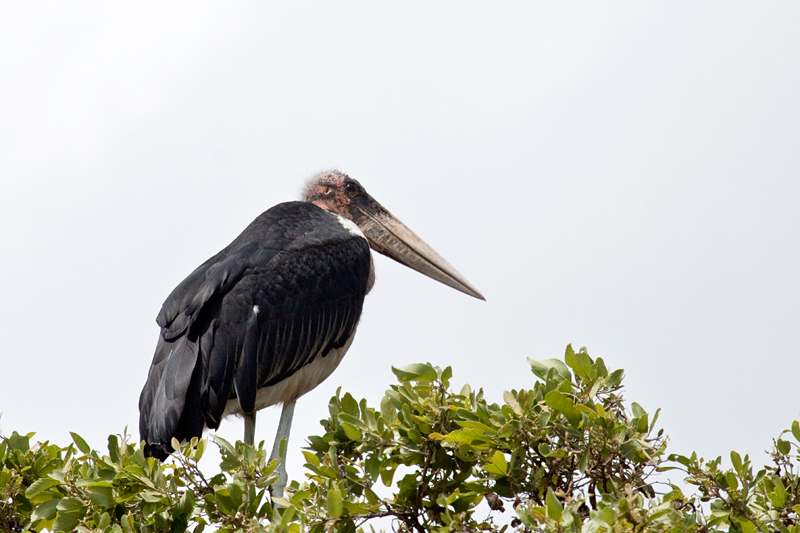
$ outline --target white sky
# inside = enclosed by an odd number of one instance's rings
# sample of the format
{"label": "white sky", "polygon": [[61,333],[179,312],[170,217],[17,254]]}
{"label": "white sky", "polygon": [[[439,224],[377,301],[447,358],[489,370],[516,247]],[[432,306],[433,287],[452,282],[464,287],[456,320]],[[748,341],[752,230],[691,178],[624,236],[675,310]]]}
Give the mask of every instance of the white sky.
{"label": "white sky", "polygon": [[[263,209],[296,197],[306,177],[330,166],[347,172],[466,275],[488,298],[481,303],[381,257],[376,260],[378,282],[367,299],[357,339],[336,374],[299,402],[291,446],[290,473],[299,474],[300,446],[327,413],[327,401],[339,385],[375,405],[393,377],[389,367],[424,361],[454,366],[455,382],[483,386],[496,402],[504,389],[530,387],[533,382],[525,358],[561,357],[567,342],[626,370],[627,397],[653,412],[659,406],[672,451],[713,457],[735,449],[763,460],[762,450],[799,415],[800,231],[800,5],[794,2],[528,3],[270,3],[262,2],[4,3],[0,6],[0,337],[0,426],[66,444],[74,430],[102,449],[108,433],[139,432],[137,403],[159,333],[154,318],[169,291],[200,263],[226,245]],[[259,418],[257,438],[272,441],[277,408]],[[243,424],[234,418],[220,430],[227,439],[240,438]]]}

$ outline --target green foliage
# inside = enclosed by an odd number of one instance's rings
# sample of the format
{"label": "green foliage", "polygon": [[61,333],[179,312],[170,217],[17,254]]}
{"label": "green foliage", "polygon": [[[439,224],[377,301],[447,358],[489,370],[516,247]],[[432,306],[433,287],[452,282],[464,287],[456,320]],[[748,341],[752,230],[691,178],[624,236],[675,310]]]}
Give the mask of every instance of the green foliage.
{"label": "green foliage", "polygon": [[[296,494],[309,497],[295,503],[309,509],[313,501],[347,494],[336,513],[310,515],[317,531],[335,524],[337,529],[352,530],[370,517],[393,517],[398,531],[490,530],[499,528],[492,513],[475,513],[483,500],[495,511],[502,511],[508,503],[519,512],[512,525],[522,527],[573,520],[577,525],[588,512],[587,501],[593,509],[605,497],[621,498],[628,490],[653,492],[644,479],[653,472],[666,448],[662,437],[650,437],[653,421],[638,405],[628,417],[618,393],[623,372],[608,372],[602,360],[593,361],[584,350],[576,354],[570,347],[564,360],[530,361],[532,370],[540,379],[532,389],[506,391],[503,404],[486,402],[482,391],[465,386],[457,393],[450,389],[451,370],[420,364],[393,370],[400,384],[392,385],[378,410],[341,393],[330,401],[330,417],[322,423],[326,434],[311,438],[306,467],[312,472],[306,487]],[[391,498],[379,497],[381,487],[394,488]]]}
{"label": "green foliage", "polygon": [[[794,420],[791,432],[795,442],[779,438],[775,440],[771,455],[774,466],[767,466],[754,473],[752,464],[747,454],[743,459],[735,450],[730,453],[732,469],[721,469],[721,456],[709,462],[698,459],[695,453],[690,456],[671,455],[670,460],[677,462],[688,475],[687,482],[698,487],[700,502],[710,502],[711,515],[708,519],[709,528],[727,529],[749,533],[775,531],[786,533],[800,533],[800,479],[796,462],[800,457],[798,445],[800,441],[800,428]],[[791,431],[785,430],[782,437]]]}
{"label": "green foliage", "polygon": [[[268,463],[263,444],[253,447],[213,438],[222,453],[218,474],[208,477],[198,466],[208,441],[195,438],[164,464],[143,457],[141,448],[123,437],[109,436],[107,456],[96,452],[76,433],[69,447],[30,442],[33,434],[4,436],[0,444],[0,531],[201,532],[205,529],[224,532],[301,531],[354,531],[375,525],[401,531],[639,532],[703,532],[710,531],[799,533],[800,487],[797,470],[800,425],[796,422],[774,442],[773,465],[755,472],[749,458],[730,453],[732,469],[723,469],[719,458],[707,462],[695,456],[667,455],[663,433],[654,429],[659,411],[649,414],[635,402],[626,407],[621,396],[623,371],[609,371],[602,359],[592,359],[584,349],[576,352],[568,345],[564,360],[529,361],[534,376],[532,387],[504,392],[502,403],[491,403],[466,384],[456,392],[451,387],[452,371],[421,363],[394,370],[397,380],[377,407],[340,392],[329,403],[329,417],[322,421],[323,434],[308,438],[305,479],[291,482],[284,498],[271,498],[270,490],[276,479],[275,462]],[[656,471],[681,471],[698,494],[686,496],[678,486],[654,482]]]}
{"label": "green foliage", "polygon": [[[108,456],[91,449],[79,435],[72,433],[74,444],[62,448],[47,442],[30,445],[32,434],[21,435],[15,432],[0,443],[0,531],[101,531],[109,533],[203,531],[206,525],[213,524],[217,531],[285,531],[293,518],[294,509],[279,510],[272,507],[267,491],[277,479],[273,472],[277,463],[267,464],[263,446],[256,448],[239,443],[234,447],[219,437],[215,439],[221,451],[220,473],[207,480],[196,463],[203,455],[208,441],[194,439],[177,454],[174,461],[164,464],[144,457],[142,449],[113,434],[108,440]],[[265,530],[261,523],[271,524]]]}

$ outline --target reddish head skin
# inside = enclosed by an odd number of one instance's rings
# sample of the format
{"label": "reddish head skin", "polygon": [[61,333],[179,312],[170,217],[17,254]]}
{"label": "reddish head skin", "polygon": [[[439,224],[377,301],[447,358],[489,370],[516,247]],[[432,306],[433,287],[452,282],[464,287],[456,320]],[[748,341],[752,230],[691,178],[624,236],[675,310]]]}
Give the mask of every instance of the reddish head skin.
{"label": "reddish head skin", "polygon": [[365,190],[359,182],[336,170],[331,170],[315,175],[307,184],[303,193],[303,200],[313,203],[321,208],[338,214],[355,222],[354,213],[349,207],[353,198],[368,196]]}
{"label": "reddish head skin", "polygon": [[367,239],[372,249],[451,287],[477,298],[484,299],[482,295],[454,268],[419,237],[370,196],[358,181],[337,170],[329,170],[316,175],[307,184],[304,190],[302,199],[323,209],[334,213],[355,223]]}

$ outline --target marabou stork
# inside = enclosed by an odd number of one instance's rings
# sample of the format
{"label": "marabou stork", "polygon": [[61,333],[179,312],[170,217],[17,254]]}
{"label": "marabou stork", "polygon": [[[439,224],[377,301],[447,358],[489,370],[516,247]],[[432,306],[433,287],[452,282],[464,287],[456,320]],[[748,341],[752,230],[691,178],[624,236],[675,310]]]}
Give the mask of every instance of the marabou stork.
{"label": "marabou stork", "polygon": [[[205,428],[217,429],[223,417],[237,413],[245,417],[245,441],[253,445],[256,410],[280,403],[284,404],[271,458],[278,458],[280,439],[288,438],[296,398],[315,388],[335,370],[353,341],[365,296],[373,286],[374,272],[370,248],[477,299],[485,298],[442,257],[377,202],[357,181],[336,170],[317,174],[306,185],[302,201],[282,203],[259,215],[233,242],[197,268],[173,290],[164,303],[156,320],[161,330],[151,367],[139,400],[141,440],[145,441],[145,455],[164,460],[173,450],[171,438],[182,442],[201,435]],[[281,463],[277,493],[281,494],[286,481],[285,468]]]}

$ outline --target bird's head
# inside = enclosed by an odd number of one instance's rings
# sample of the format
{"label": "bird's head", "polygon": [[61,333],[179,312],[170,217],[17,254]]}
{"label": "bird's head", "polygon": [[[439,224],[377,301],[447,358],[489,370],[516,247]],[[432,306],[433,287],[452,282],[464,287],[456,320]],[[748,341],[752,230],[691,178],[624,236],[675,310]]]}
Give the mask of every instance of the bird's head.
{"label": "bird's head", "polygon": [[304,189],[303,200],[314,204],[323,209],[337,214],[354,222],[366,237],[372,249],[451,287],[481,300],[486,300],[477,289],[473,286],[453,267],[418,236],[368,194],[359,182],[345,174],[336,170],[330,170],[318,174],[311,178]]}

